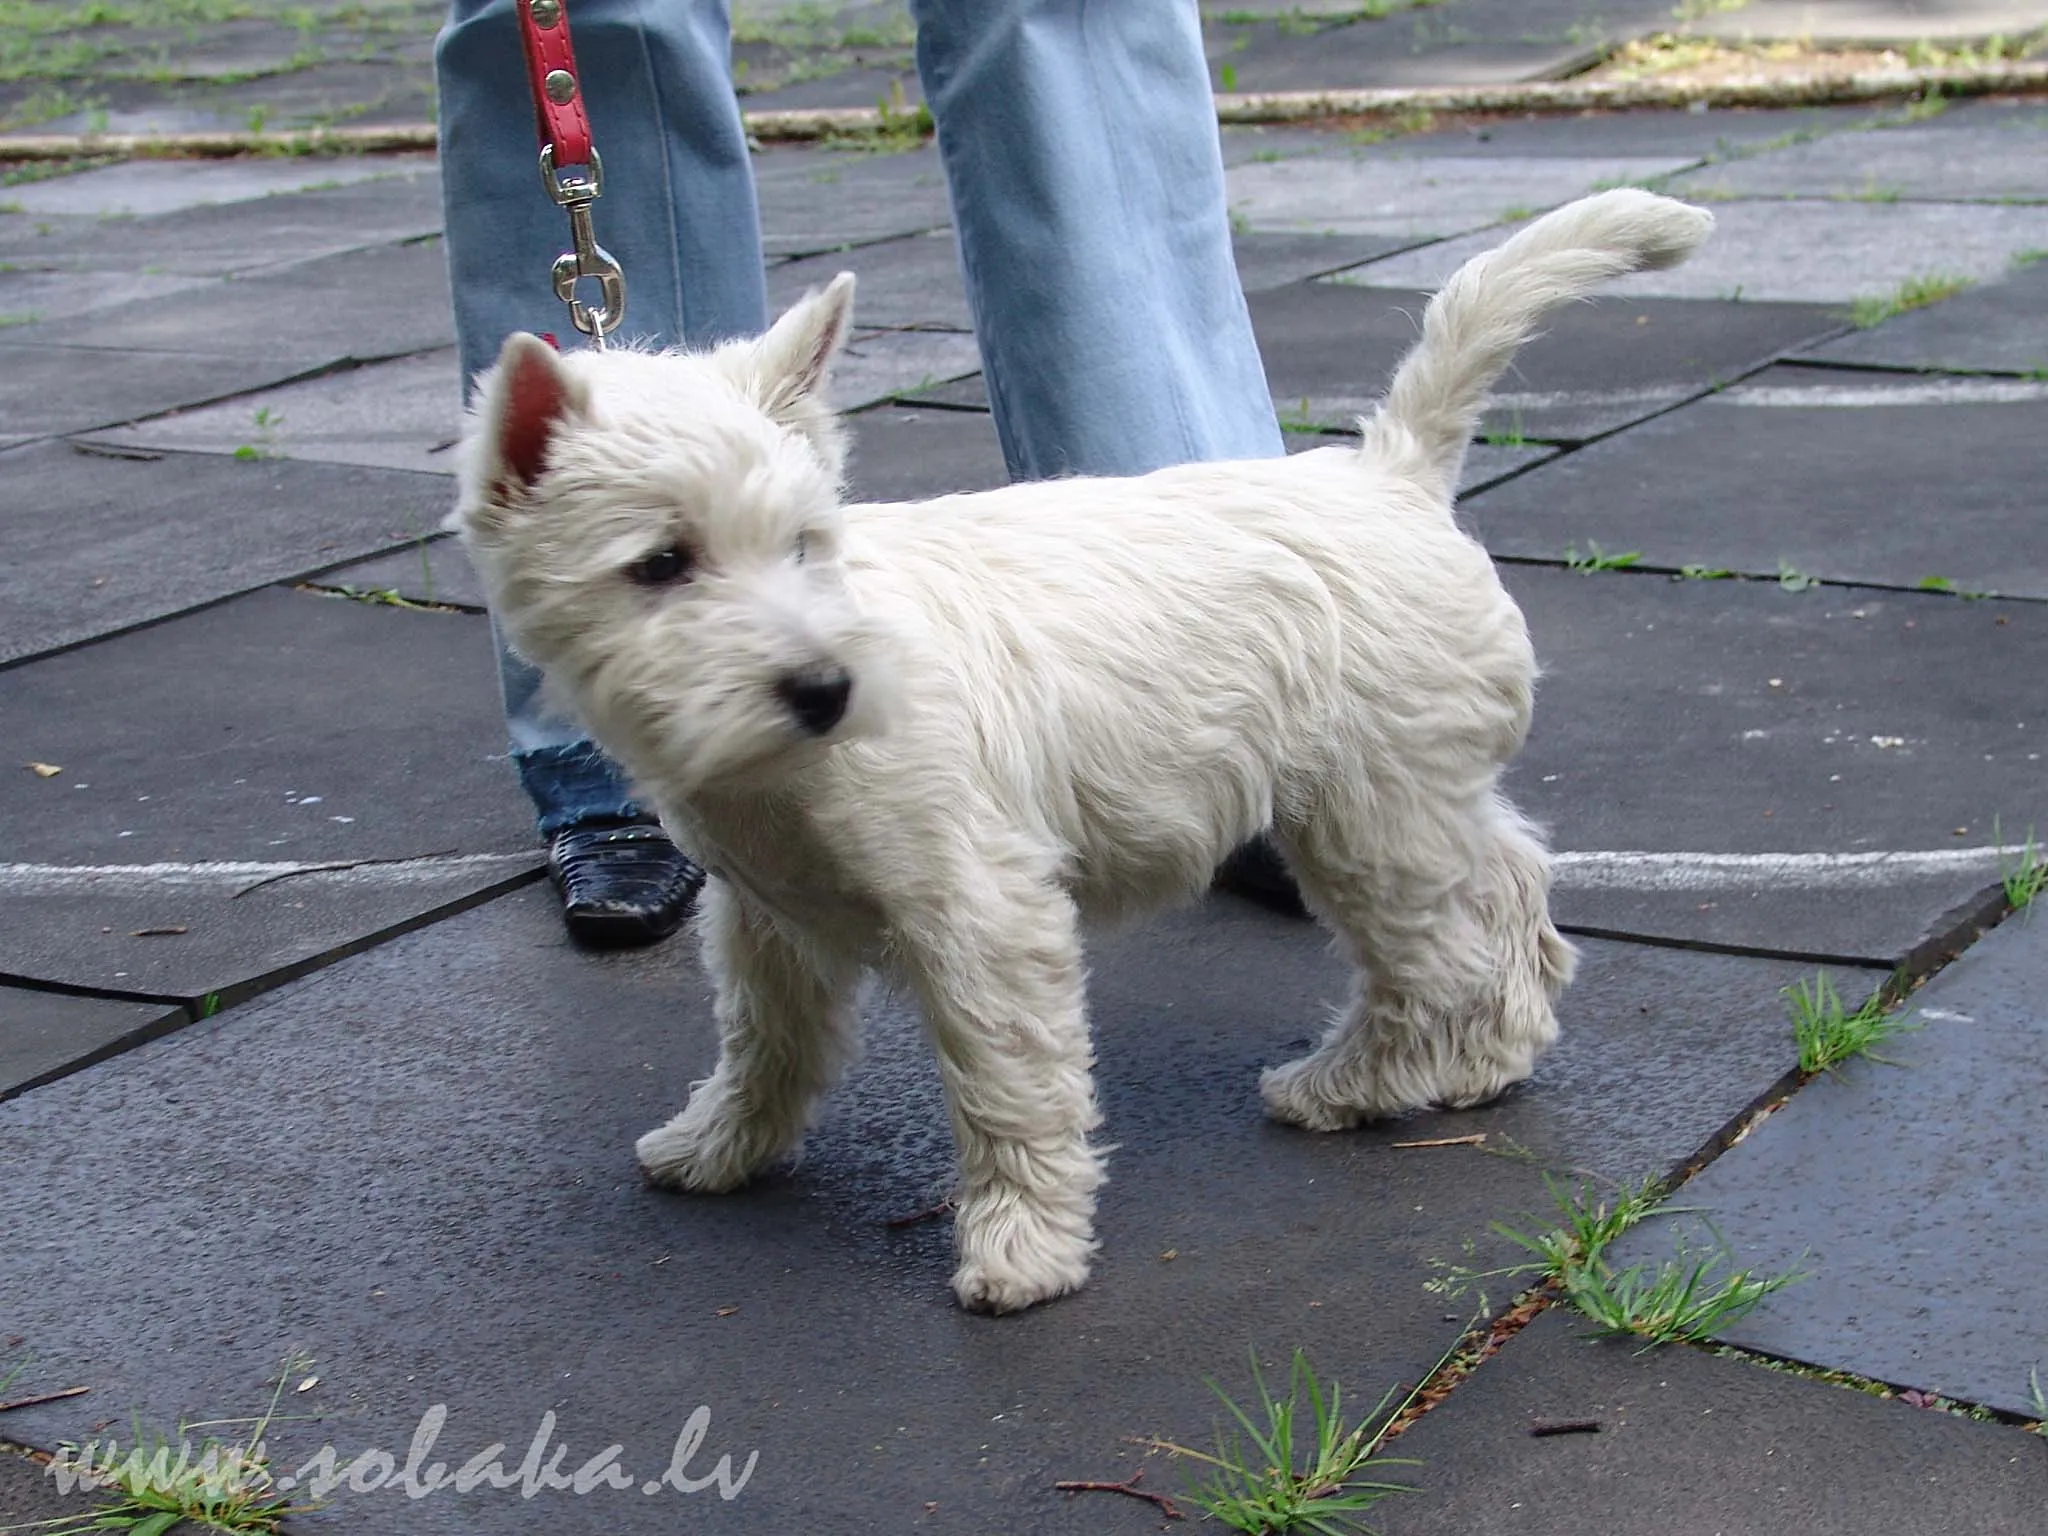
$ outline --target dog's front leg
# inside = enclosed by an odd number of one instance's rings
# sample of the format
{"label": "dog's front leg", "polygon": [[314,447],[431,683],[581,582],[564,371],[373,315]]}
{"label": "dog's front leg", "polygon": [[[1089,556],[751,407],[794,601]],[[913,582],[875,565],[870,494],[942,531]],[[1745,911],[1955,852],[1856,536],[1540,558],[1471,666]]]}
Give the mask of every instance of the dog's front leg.
{"label": "dog's front leg", "polygon": [[1065,894],[1029,875],[983,870],[983,877],[918,932],[901,935],[935,1046],[958,1147],[960,1170],[953,1287],[962,1305],[976,1311],[1011,1312],[1074,1290],[1086,1280],[1095,1244],[1092,1232],[1095,1192],[1104,1178],[1101,1155],[1087,1140],[1100,1119],[1093,1090],[1077,917]]}
{"label": "dog's front leg", "polygon": [[717,987],[720,1056],[711,1077],[695,1084],[685,1110],[639,1139],[635,1150],[654,1182],[695,1192],[725,1192],[743,1185],[772,1161],[797,1149],[815,1105],[841,1071],[857,1041],[855,1006],[860,969],[857,963],[793,941],[721,880],[712,880],[703,894],[704,961]]}

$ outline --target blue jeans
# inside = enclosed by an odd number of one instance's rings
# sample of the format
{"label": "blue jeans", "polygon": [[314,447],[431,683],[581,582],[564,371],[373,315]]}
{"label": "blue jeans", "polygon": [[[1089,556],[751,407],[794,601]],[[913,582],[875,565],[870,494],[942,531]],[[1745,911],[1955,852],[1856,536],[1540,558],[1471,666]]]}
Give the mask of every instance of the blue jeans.
{"label": "blue jeans", "polygon": [[[1142,473],[1171,463],[1278,455],[1283,450],[1232,256],[1219,143],[1196,5],[1190,0],[913,0],[919,73],[938,132],[993,417],[1012,477]],[[594,140],[605,161],[606,194],[596,206],[597,234],[628,274],[625,336],[693,346],[760,331],[766,322],[759,227],[744,132],[729,74],[729,18],[724,0],[573,0],[571,20]],[[574,335],[547,279],[567,222],[539,185],[531,106],[511,0],[456,0],[436,48],[447,239],[464,389],[514,329]],[[638,815],[621,776],[572,723],[545,709],[536,671],[501,648],[501,674],[513,753],[545,834],[584,818]]]}

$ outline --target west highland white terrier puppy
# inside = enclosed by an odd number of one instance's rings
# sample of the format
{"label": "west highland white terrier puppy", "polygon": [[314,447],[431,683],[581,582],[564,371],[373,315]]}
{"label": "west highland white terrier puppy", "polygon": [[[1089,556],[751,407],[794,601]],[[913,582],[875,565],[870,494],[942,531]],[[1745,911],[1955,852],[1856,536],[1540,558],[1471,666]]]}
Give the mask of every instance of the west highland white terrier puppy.
{"label": "west highland white terrier puppy", "polygon": [[700,916],[706,966],[716,983],[721,1055],[679,1114],[638,1141],[639,1161],[662,1185],[728,1192],[795,1150],[818,1103],[855,1050],[857,984],[870,967],[906,981],[921,1004],[943,1079],[959,1155],[954,1292],[968,1308],[1010,1312],[1073,1290],[1087,1278],[1102,1165],[1083,984],[1082,924],[1196,897],[1231,850],[1270,827],[1310,907],[1359,968],[1351,999],[1312,1054],[1263,1074],[1262,1098],[1277,1119],[1323,1132],[1425,1106],[1476,1106],[1524,1078],[1558,1031],[1552,1009],[1574,955],[1548,919],[1548,852],[1496,785],[1529,728],[1535,665],[1524,623],[1482,547],[1456,526],[1451,502],[1486,393],[1545,311],[1629,270],[1676,264],[1710,232],[1709,213],[1638,190],[1615,190],[1563,207],[1461,268],[1438,294],[1362,441],[1274,460],[1194,464],[1130,479],[1064,479],[910,504],[842,505],[842,434],[821,390],[851,321],[852,275],[799,302],[763,336],[702,353],[556,352],[529,334],[509,338],[468,422],[457,526],[506,630],[657,804],[667,828],[714,872]]}

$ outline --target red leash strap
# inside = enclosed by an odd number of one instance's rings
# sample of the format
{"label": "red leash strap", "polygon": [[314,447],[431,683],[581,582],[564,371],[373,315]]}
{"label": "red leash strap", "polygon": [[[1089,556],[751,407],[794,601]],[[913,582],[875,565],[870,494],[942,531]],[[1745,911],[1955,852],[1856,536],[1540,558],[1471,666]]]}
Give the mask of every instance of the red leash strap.
{"label": "red leash strap", "polygon": [[568,18],[563,0],[514,0],[527,62],[541,146],[552,151],[557,166],[584,166],[591,163],[591,136],[576,68]]}
{"label": "red leash strap", "polygon": [[[594,240],[590,207],[603,190],[603,167],[592,140],[571,40],[566,0],[514,0],[536,113],[542,180],[551,198],[568,213],[573,247],[556,259],[551,275],[555,294],[569,309],[572,322],[599,350],[624,316],[625,292],[623,272],[616,260]],[[579,281],[588,278],[598,282],[602,302],[595,307],[577,295]]]}

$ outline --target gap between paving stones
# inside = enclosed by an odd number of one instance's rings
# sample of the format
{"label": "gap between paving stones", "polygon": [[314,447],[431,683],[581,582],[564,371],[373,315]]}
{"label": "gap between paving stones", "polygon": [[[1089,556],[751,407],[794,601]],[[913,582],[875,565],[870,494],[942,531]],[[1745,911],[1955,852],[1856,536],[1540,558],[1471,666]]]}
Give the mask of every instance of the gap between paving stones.
{"label": "gap between paving stones", "polygon": [[[1591,111],[1840,105],[1933,94],[1956,97],[2048,94],[2048,61],[2003,61],[1985,64],[1912,67],[1843,73],[1820,71],[1777,77],[1757,75],[1718,81],[1540,81],[1502,87],[1438,87],[1216,94],[1218,122],[1238,126],[1396,118],[1420,112],[1459,114],[1573,114]],[[52,134],[0,136],[0,160],[62,160],[91,155],[203,158],[257,154],[386,153],[436,148],[436,126],[424,123],[292,131],[218,131],[177,134]],[[839,137],[869,135],[901,124],[901,111],[870,107],[746,111],[741,115],[756,142],[815,142]]]}
{"label": "gap between paving stones", "polygon": [[[1539,1316],[1564,1302],[1559,1283],[1547,1278],[1514,1294],[1496,1313],[1475,1317],[1436,1368],[1414,1386],[1380,1442],[1391,1442],[1440,1405]],[[1808,1084],[1830,1069],[1805,1070],[1795,1064],[1733,1115],[1694,1152],[1658,1176],[1662,1191],[1655,1209],[1665,1209],[1701,1171],[1736,1146]],[[2000,923],[2017,915],[2001,888],[1956,910],[1952,941],[1917,967],[1911,956],[1874,988],[1872,995],[1883,999],[1887,1012],[1893,1011]],[[1858,1389],[1858,1384],[1874,1380],[1821,1365],[1711,1340],[1653,1347],[1703,1349],[1804,1375],[1854,1378],[1830,1383]],[[1928,1402],[1912,1404],[2025,1427],[2034,1426],[2035,1420],[1973,1402],[1931,1394]],[[1581,927],[1565,931],[1663,947],[1740,953],[1727,947],[1599,933]],[[1895,1395],[1923,1389],[1900,1383],[1877,1382]],[[1861,961],[1838,962],[1866,970],[1883,970]],[[1776,951],[1769,958],[1789,958]]]}

